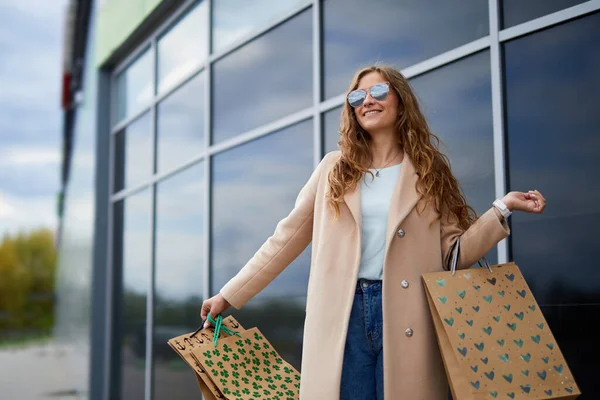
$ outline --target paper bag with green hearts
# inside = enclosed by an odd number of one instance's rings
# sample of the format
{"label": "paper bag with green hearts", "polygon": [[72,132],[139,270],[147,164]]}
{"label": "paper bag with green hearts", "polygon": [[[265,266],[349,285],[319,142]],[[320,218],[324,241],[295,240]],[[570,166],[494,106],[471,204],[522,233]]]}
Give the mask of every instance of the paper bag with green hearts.
{"label": "paper bag with green hearts", "polygon": [[439,345],[453,397],[459,400],[482,399],[575,399],[581,394],[549,327],[517,265],[512,262],[487,268],[474,268],[463,270],[423,274],[423,279]]}
{"label": "paper bag with green hearts", "polygon": [[[218,341],[210,341],[199,346],[186,347],[187,353],[181,350],[176,350],[180,354],[184,353],[188,356],[183,358],[196,372],[199,382],[204,382],[204,387],[201,383],[201,390],[206,399],[246,400],[251,399],[274,400],[294,400],[299,399],[300,380],[300,373],[282,358],[257,328],[253,328],[245,330],[239,328],[231,335],[220,335]],[[205,393],[207,388],[210,389],[210,397]]]}

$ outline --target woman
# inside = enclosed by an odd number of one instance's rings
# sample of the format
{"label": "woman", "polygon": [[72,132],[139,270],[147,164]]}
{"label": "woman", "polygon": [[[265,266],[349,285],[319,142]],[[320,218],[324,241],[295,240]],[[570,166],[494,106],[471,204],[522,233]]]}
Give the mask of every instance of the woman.
{"label": "woman", "polygon": [[428,400],[447,399],[448,387],[423,287],[420,280],[421,274],[448,268],[452,246],[460,235],[461,241],[458,268],[468,268],[510,233],[505,219],[512,210],[541,213],[545,207],[545,198],[536,190],[508,193],[479,218],[467,204],[446,158],[437,148],[438,140],[431,132],[407,80],[394,68],[373,66],[359,71],[351,84],[342,116],[340,150],[326,155],[298,196],[294,209],[278,224],[273,236],[269,238],[240,272],[223,287],[219,294],[205,301],[201,313],[202,317],[218,315],[231,306],[238,309],[265,287],[312,242],[312,256],[307,298],[302,364],[301,400],[364,399],[419,399]]}

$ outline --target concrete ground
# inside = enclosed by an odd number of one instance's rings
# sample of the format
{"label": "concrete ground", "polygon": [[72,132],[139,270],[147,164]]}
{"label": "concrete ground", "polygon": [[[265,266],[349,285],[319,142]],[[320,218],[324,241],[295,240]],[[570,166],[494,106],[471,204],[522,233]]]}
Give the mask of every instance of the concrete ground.
{"label": "concrete ground", "polygon": [[73,348],[58,345],[52,341],[41,344],[35,344],[17,348],[0,348],[0,399],[5,400],[80,400],[87,399],[87,393],[83,393],[77,388],[85,387],[87,383],[87,359],[86,355],[79,353]]}

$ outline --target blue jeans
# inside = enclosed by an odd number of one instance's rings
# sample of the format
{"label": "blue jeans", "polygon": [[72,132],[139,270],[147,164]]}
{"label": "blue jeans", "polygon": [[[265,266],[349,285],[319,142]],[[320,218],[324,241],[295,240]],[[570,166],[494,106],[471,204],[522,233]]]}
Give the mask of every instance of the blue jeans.
{"label": "blue jeans", "polygon": [[349,322],[344,354],[340,392],[340,400],[383,400],[383,349],[382,286],[380,281],[360,279],[357,284]]}

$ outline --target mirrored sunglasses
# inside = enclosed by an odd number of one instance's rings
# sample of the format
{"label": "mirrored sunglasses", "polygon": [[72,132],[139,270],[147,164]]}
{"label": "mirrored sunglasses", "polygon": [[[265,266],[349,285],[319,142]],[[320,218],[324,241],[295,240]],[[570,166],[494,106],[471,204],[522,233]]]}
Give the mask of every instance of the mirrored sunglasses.
{"label": "mirrored sunglasses", "polygon": [[368,92],[376,101],[382,101],[386,99],[389,93],[389,82],[386,82],[377,84],[366,90],[362,89],[353,90],[348,94],[347,98],[348,102],[352,107],[356,108],[361,106],[364,102],[366,98]]}

